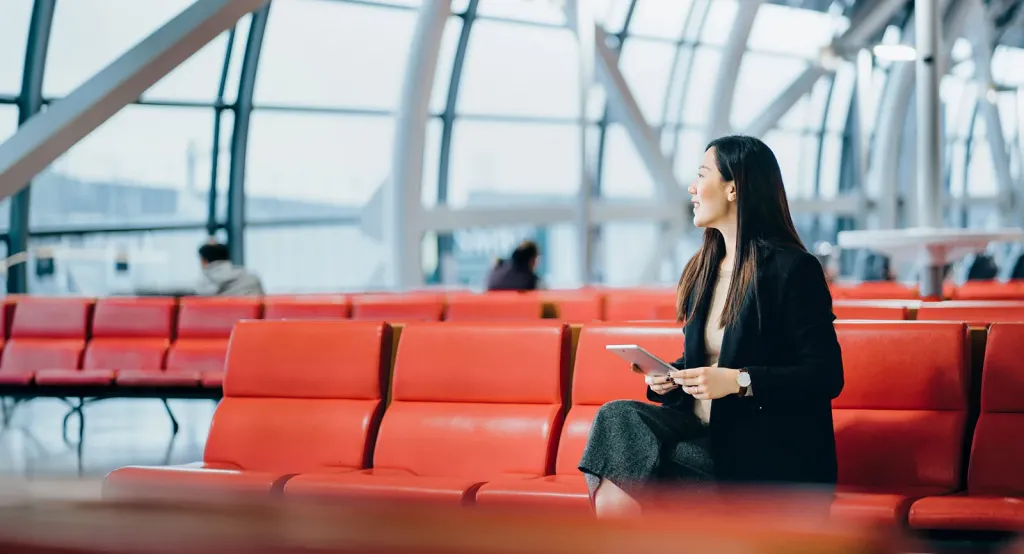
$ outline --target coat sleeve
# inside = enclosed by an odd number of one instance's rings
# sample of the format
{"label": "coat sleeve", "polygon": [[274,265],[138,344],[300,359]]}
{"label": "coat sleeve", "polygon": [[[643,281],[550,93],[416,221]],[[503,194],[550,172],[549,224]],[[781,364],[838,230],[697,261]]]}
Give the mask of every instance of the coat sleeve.
{"label": "coat sleeve", "polygon": [[792,402],[815,397],[833,399],[839,395],[844,385],[844,377],[841,350],[835,331],[831,295],[820,264],[812,255],[802,255],[792,266],[782,284],[781,324],[787,337],[786,347],[794,349],[793,363],[789,365],[765,366],[752,366],[745,368],[751,379],[751,386],[756,392],[754,396],[760,404],[780,402]]}

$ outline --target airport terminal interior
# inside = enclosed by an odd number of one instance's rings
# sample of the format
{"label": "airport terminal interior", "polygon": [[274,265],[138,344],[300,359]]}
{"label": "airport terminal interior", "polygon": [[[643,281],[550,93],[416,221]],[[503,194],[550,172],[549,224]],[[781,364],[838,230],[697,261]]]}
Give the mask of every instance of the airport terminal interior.
{"label": "airport terminal interior", "polygon": [[[192,552],[289,551],[313,544],[333,552],[616,552],[654,548],[678,529],[702,537],[683,552],[1024,552],[1024,0],[0,0],[0,404],[0,550],[15,552],[158,552],[156,537],[189,537]],[[828,283],[846,385],[832,402],[838,470],[825,524],[809,523],[801,491],[741,492],[743,509],[680,493],[642,523],[601,522],[578,464],[600,406],[619,399],[646,400],[644,381],[605,346],[634,343],[666,361],[679,358],[685,345],[676,293],[685,265],[701,250],[704,230],[694,225],[694,183],[709,143],[729,134],[758,137],[775,153],[796,232]],[[525,288],[496,286],[496,273],[526,246],[535,249]],[[229,534],[189,508],[200,498],[218,500],[205,509],[247,533]],[[800,312],[802,291],[786,291],[782,309]],[[398,522],[410,522],[410,541],[392,544]],[[49,517],[68,522],[67,533],[44,533]],[[422,523],[471,530],[438,537]],[[124,541],[104,543],[99,528]],[[512,537],[499,546],[486,533]]]}

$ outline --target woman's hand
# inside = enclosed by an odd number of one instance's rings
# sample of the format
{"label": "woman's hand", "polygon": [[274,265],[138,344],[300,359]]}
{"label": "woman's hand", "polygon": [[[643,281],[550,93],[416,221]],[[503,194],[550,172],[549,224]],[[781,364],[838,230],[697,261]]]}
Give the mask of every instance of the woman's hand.
{"label": "woman's hand", "polygon": [[[679,387],[677,383],[673,381],[669,375],[646,375],[645,380],[646,384],[650,387],[652,391],[659,395],[663,395]],[[634,370],[639,369],[634,365]]]}
{"label": "woman's hand", "polygon": [[713,366],[688,369],[670,372],[669,376],[677,384],[682,386],[684,391],[699,400],[715,400],[733,394],[740,393],[740,387],[737,379],[739,372],[738,370]]}

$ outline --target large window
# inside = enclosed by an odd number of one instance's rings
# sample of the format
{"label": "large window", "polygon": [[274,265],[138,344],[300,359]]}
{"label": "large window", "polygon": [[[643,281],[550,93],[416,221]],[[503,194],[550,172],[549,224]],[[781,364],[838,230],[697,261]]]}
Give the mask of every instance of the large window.
{"label": "large window", "polygon": [[0,98],[7,96],[16,96],[20,92],[23,73],[23,66],[32,8],[32,0],[5,0],[0,8]]}

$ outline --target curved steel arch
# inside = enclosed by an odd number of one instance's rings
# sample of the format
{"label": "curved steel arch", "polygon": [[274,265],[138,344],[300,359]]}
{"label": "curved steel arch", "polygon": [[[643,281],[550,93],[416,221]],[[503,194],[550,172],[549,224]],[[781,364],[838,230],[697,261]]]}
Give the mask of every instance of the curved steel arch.
{"label": "curved steel arch", "polygon": [[[42,89],[49,41],[56,4],[56,0],[36,0],[33,7],[24,63],[22,85],[17,102],[19,110],[18,121],[20,126],[41,110],[43,103]],[[30,228],[30,205],[31,181],[28,185],[14,195],[10,204],[10,222],[8,234],[8,249],[7,256],[27,251]],[[10,267],[7,276],[7,293],[27,293],[27,263],[19,263]]]}
{"label": "curved steel arch", "polygon": [[244,263],[245,194],[245,172],[249,127],[253,106],[254,89],[265,32],[272,2],[269,2],[260,9],[253,13],[245,53],[243,58],[238,91],[231,146],[231,154],[228,184],[227,219],[226,223],[229,249],[232,261],[238,264]]}

